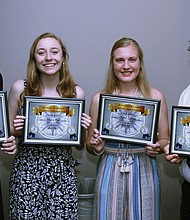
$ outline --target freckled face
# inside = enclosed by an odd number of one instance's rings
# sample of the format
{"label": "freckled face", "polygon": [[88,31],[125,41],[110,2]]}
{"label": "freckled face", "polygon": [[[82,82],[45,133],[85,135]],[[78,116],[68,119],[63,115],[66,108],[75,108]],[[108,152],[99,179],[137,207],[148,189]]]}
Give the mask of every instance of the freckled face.
{"label": "freckled face", "polygon": [[52,75],[58,72],[62,65],[63,61],[63,57],[62,50],[61,46],[57,40],[53,38],[43,38],[45,39],[41,39],[36,46],[35,52],[35,56],[36,62],[37,67],[41,73],[44,73],[48,75]]}
{"label": "freckled face", "polygon": [[139,57],[138,52],[135,46],[131,45],[130,45],[126,47],[121,47],[115,50],[114,53],[113,62],[113,66],[114,72],[116,76],[120,81],[125,82],[129,82],[134,81],[137,77],[139,73],[140,67],[140,61]]}

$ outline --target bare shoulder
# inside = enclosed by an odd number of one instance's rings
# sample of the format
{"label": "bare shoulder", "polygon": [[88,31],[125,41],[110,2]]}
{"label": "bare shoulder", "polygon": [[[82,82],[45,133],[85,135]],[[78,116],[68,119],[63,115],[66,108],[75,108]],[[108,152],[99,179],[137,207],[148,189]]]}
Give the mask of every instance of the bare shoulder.
{"label": "bare shoulder", "polygon": [[85,99],[85,93],[83,89],[78,85],[74,88],[76,88],[77,98]]}
{"label": "bare shoulder", "polygon": [[154,88],[151,88],[151,92],[152,96],[153,99],[157,99],[164,100],[165,98],[164,94],[160,91]]}
{"label": "bare shoulder", "polygon": [[92,97],[91,102],[94,103],[99,103],[100,94],[104,92],[103,91],[99,91],[95,93]]}
{"label": "bare shoulder", "polygon": [[97,120],[98,112],[99,102],[100,94],[103,92],[99,91],[94,94],[93,95],[91,99],[91,101],[89,111],[91,117],[93,121],[96,121]]}
{"label": "bare shoulder", "polygon": [[20,79],[22,80],[18,80],[16,81],[12,84],[10,92],[18,94],[18,93],[21,94],[24,90],[24,80]]}

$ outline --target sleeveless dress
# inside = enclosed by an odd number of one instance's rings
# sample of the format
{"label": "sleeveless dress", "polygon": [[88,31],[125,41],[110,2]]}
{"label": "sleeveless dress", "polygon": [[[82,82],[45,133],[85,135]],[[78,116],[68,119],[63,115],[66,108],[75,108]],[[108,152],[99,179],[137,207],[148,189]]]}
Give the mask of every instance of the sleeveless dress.
{"label": "sleeveless dress", "polygon": [[[107,141],[105,147],[104,153],[100,156],[97,168],[97,174],[95,186],[94,206],[93,211],[93,220],[160,220],[160,170],[156,158],[152,158],[147,155],[145,151],[145,147],[143,145],[139,145],[119,143],[112,141]],[[126,157],[128,161],[128,165],[121,162],[126,161]]]}
{"label": "sleeveless dress", "polygon": [[[77,180],[74,167],[79,164],[72,156],[72,147],[51,145],[46,146],[34,145],[24,145],[21,139],[18,140],[18,149],[13,163],[13,167],[10,178],[9,214],[9,219],[14,220],[27,220],[34,219],[47,220],[53,219],[55,220],[78,219],[78,211]],[[20,109],[20,114],[23,115],[23,108]]]}

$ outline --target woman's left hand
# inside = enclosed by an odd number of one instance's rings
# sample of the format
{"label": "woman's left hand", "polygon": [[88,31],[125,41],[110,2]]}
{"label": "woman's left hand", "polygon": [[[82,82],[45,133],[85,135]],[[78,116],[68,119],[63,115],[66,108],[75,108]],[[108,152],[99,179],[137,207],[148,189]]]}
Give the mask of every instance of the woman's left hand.
{"label": "woman's left hand", "polygon": [[155,157],[160,153],[161,149],[161,145],[157,142],[155,144],[149,143],[148,144],[146,147],[146,151],[149,156],[154,157]]}
{"label": "woman's left hand", "polygon": [[89,129],[87,128],[91,125],[92,121],[90,116],[85,113],[82,114],[81,123],[82,125],[85,129]]}
{"label": "woman's left hand", "polygon": [[14,136],[10,136],[5,142],[0,145],[2,145],[1,148],[2,151],[7,154],[14,155],[16,152],[16,141]]}

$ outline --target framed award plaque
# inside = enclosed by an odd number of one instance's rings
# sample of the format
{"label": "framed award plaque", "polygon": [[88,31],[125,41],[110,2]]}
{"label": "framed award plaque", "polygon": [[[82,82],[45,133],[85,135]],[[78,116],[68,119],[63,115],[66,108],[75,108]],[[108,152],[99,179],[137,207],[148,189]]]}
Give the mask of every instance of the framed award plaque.
{"label": "framed award plaque", "polygon": [[54,145],[62,145],[81,146],[82,142],[82,134],[81,119],[84,108],[85,101],[81,99],[65,98],[50,98],[31,96],[26,96],[24,99],[24,114],[26,118],[25,120],[23,136],[23,142],[26,144],[38,144],[45,145],[49,144]]}
{"label": "framed award plaque", "polygon": [[190,156],[190,107],[182,106],[172,106],[171,123],[170,145],[170,153],[175,153],[183,156]]}
{"label": "framed award plaque", "polygon": [[152,143],[156,143],[158,121],[159,119],[160,104],[160,100],[147,99],[141,98],[126,97],[122,96],[100,94],[99,115],[98,124],[98,128],[100,132],[101,139],[108,139],[119,142],[137,143],[146,145],[148,142]]}
{"label": "framed award plaque", "polygon": [[1,143],[5,141],[6,141],[10,134],[9,119],[8,109],[7,100],[7,92],[5,91],[0,91],[0,141]]}

